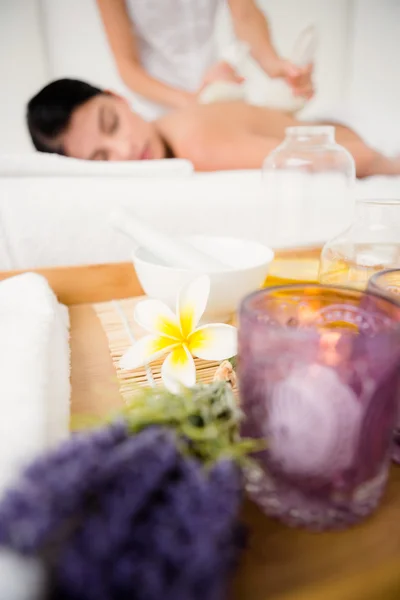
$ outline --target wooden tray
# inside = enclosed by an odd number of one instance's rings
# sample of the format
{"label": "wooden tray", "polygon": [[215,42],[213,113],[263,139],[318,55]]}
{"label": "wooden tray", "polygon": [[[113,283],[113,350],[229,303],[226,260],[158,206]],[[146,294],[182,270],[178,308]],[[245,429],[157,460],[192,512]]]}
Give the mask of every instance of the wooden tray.
{"label": "wooden tray", "polygon": [[[400,467],[393,467],[387,492],[377,513],[361,525],[343,532],[316,534],[289,528],[264,516],[253,503],[246,502],[242,516],[249,529],[249,543],[232,584],[230,600],[398,600],[400,596]],[[131,263],[48,269],[37,271],[45,276],[61,301],[69,305],[71,321],[72,385],[72,413],[79,414],[105,415],[122,404],[105,334],[90,303],[137,296],[142,292]],[[278,255],[310,258],[318,256],[319,248],[289,250]],[[0,276],[0,280],[17,273],[4,271]]]}

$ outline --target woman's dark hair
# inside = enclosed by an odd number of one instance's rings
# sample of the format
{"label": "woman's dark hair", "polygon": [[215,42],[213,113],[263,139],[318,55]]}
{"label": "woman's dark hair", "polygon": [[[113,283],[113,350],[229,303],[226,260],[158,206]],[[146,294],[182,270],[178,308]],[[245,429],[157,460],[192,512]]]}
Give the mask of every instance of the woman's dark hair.
{"label": "woman's dark hair", "polygon": [[60,79],[49,84],[30,100],[27,106],[27,124],[32,141],[36,149],[42,152],[63,154],[63,149],[57,138],[67,129],[74,110],[92,98],[102,93],[102,90],[82,81],[71,79]]}

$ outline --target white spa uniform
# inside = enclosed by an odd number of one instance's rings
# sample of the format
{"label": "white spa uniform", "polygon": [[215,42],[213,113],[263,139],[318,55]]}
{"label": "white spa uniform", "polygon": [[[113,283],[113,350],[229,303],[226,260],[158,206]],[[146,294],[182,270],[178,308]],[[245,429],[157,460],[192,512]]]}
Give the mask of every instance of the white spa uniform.
{"label": "white spa uniform", "polygon": [[[188,91],[197,91],[202,82],[205,71],[218,61],[214,33],[217,11],[221,0],[126,0],[127,9],[131,18],[140,53],[141,64],[148,74],[166,84]],[[136,95],[132,106],[145,118],[154,119],[167,112],[168,108]]]}

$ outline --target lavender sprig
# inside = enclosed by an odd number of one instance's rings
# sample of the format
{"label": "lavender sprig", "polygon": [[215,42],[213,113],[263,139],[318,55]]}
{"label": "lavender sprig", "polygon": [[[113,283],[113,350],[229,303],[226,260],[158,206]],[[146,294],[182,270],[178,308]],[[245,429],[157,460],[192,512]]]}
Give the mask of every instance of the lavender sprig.
{"label": "lavender sprig", "polygon": [[101,476],[101,470],[104,459],[120,443],[128,439],[129,433],[125,423],[121,421],[87,434],[76,434],[50,454],[36,460],[26,469],[17,485],[6,493],[0,505],[0,544],[10,546],[22,553],[29,553],[37,549],[55,528],[59,522],[64,520],[78,509],[83,493],[94,486],[97,478]]}
{"label": "lavender sprig", "polygon": [[[233,564],[238,551],[236,522],[241,500],[240,471],[229,460],[218,463],[208,472],[195,460],[180,454],[174,433],[157,428],[148,428],[136,436],[121,435],[120,424],[107,429],[87,435],[86,443],[78,436],[53,455],[29,468],[22,479],[20,486],[10,492],[0,507],[2,544],[31,556],[41,556],[47,566],[50,579],[48,600],[84,600],[167,599],[176,600],[219,599],[225,588],[227,575]],[[90,446],[97,452],[100,448],[104,451],[95,468],[89,473],[88,466],[93,464]],[[18,499],[18,511],[13,506],[14,499]],[[71,467],[73,478],[67,473]]]}
{"label": "lavender sprig", "polygon": [[46,457],[36,461],[24,472],[18,484],[7,493],[0,505],[0,545],[27,556],[40,557],[50,576],[46,600],[197,600],[218,600],[223,597],[228,575],[238,555],[239,539],[237,519],[242,497],[241,471],[238,465],[252,445],[239,439],[238,430],[239,412],[230,389],[226,384],[216,383],[209,386],[199,386],[177,397],[158,389],[137,395],[117,421],[92,432],[77,435]]}

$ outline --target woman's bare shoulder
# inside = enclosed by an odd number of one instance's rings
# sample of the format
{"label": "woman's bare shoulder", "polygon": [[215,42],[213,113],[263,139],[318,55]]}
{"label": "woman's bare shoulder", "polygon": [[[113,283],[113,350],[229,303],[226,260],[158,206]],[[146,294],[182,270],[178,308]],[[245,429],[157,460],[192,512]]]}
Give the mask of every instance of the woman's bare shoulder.
{"label": "woman's bare shoulder", "polygon": [[195,105],[186,109],[174,111],[161,119],[156,123],[159,132],[171,147],[176,157],[189,159],[197,168],[202,169],[211,161],[214,154],[220,154],[221,148],[225,149],[229,140],[246,131],[245,121],[242,108],[231,103],[227,104],[220,103],[212,105]]}
{"label": "woman's bare shoulder", "polygon": [[206,105],[195,105],[182,109],[174,111],[163,117],[156,122],[156,127],[167,140],[172,143],[179,143],[186,142],[193,139],[199,140],[203,140],[210,137],[214,138],[222,135],[233,128],[237,130],[245,127],[248,113],[246,105],[239,103],[218,103]]}
{"label": "woman's bare shoulder", "polygon": [[187,157],[188,153],[203,146],[205,140],[211,136],[215,136],[216,132],[215,127],[219,128],[214,110],[207,110],[208,106],[195,106],[174,111],[169,113],[156,122],[156,128],[161,135],[173,149],[174,153],[177,157]]}

